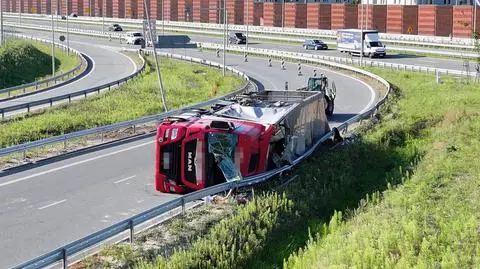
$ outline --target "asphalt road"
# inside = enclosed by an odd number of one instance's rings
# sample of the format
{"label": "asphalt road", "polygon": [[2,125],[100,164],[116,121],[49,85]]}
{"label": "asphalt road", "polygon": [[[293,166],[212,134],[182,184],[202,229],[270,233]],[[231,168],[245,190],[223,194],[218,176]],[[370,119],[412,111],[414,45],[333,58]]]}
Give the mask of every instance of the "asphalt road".
{"label": "asphalt road", "polygon": [[[172,199],[176,195],[157,193],[153,187],[153,178],[154,146],[152,138],[145,138],[85,153],[72,154],[59,160],[39,162],[33,165],[7,171],[0,172],[0,250],[0,268],[10,267],[101,229],[128,217]],[[295,64],[286,64],[286,70],[281,70],[279,62],[275,61],[272,67],[268,67],[265,59],[250,57],[248,63],[243,62],[243,56],[227,55],[227,64],[245,72],[260,82],[260,88],[271,89],[283,89],[286,80],[291,88],[303,87],[315,67],[302,67],[303,76],[298,76]],[[331,123],[335,125],[355,115],[371,106],[376,98],[375,93],[361,81],[330,71],[317,69],[318,73],[322,72],[335,82],[338,90],[335,115]],[[71,45],[79,49],[88,44],[94,51],[94,55],[117,50],[124,46],[116,42],[72,35]],[[176,49],[172,52],[221,62],[221,58],[217,58],[212,52],[201,52],[196,49]],[[25,34],[46,35],[44,33],[23,31]]]}
{"label": "asphalt road", "polygon": [[[37,100],[48,98],[90,88],[102,85],[130,75],[137,70],[137,66],[130,58],[123,54],[119,53],[118,49],[106,48],[100,48],[86,42],[74,44],[74,40],[71,45],[79,51],[89,56],[93,62],[93,67],[90,73],[72,83],[43,92],[19,98],[6,101],[0,101],[0,108],[31,102]],[[38,32],[30,31],[29,34],[35,34],[35,36],[47,39],[51,36],[45,32]]]}
{"label": "asphalt road", "polygon": [[[383,59],[375,59],[375,61],[401,64],[405,64],[429,67],[449,69],[458,70],[462,70],[463,66],[463,61],[460,60],[421,56],[410,54],[410,55],[394,53],[395,52],[389,53],[387,48],[387,57]],[[331,49],[322,51],[304,50],[301,44],[292,44],[264,41],[251,40],[253,41],[248,46],[269,49],[282,50],[315,54],[338,57],[352,57],[341,53],[335,49]],[[191,38],[193,42],[203,42],[222,43],[222,38],[196,34],[186,34]],[[74,19],[70,21],[70,28],[97,30],[102,31],[102,24],[95,25],[80,23],[76,23]],[[29,19],[31,20],[24,20],[24,22],[29,24],[33,22],[43,25],[48,26],[50,22]],[[7,20],[19,22],[17,20],[10,18]],[[166,34],[180,34],[175,32],[170,33],[166,32]],[[157,34],[161,33],[160,29],[157,29]],[[109,27],[107,22],[105,27]],[[125,32],[130,29],[125,28]],[[138,31],[138,28],[133,30]]]}

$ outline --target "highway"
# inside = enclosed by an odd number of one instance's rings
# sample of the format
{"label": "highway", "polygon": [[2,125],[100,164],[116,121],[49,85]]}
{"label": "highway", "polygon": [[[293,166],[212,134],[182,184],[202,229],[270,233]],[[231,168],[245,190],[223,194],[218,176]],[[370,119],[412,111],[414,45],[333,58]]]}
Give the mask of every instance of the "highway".
{"label": "highway", "polygon": [[[55,88],[47,91],[10,100],[0,101],[0,108],[21,104],[52,97],[98,86],[108,83],[127,76],[135,72],[138,67],[128,56],[118,52],[118,50],[105,47],[101,48],[85,42],[82,43],[72,44],[77,50],[87,55],[92,61],[92,69],[89,73],[75,81],[66,85]],[[35,36],[47,39],[51,38],[51,35],[44,33],[39,33]]]}
{"label": "highway", "polygon": [[[135,139],[127,143],[119,143],[93,151],[79,152],[0,173],[0,228],[2,232],[0,243],[0,268],[9,267],[39,255],[147,209],[163,203],[176,196],[156,192],[153,187],[153,174],[154,146],[152,137]],[[282,89],[287,79],[291,89],[304,86],[309,74],[313,73],[313,67],[303,67],[304,76],[297,76],[296,64],[286,64],[287,70],[282,70],[277,60],[272,67],[268,67],[265,59],[251,57],[246,64],[242,56],[228,55],[227,60],[229,65],[245,72],[259,82],[260,88],[271,88]],[[336,83],[338,91],[335,116],[332,120],[332,125],[338,124],[371,106],[376,98],[375,92],[361,81],[334,72],[317,69],[319,73],[323,72]],[[116,54],[124,46],[116,42],[72,35],[70,44],[78,50],[89,46],[91,54],[96,55],[109,51]],[[176,53],[217,61],[222,60],[210,52],[200,52],[196,49],[175,49]],[[48,33],[22,30],[24,34],[47,37]]]}
{"label": "highway", "polygon": [[[374,59],[377,61],[390,63],[416,65],[420,66],[458,70],[462,70],[464,61],[455,59],[447,59],[435,57],[429,57],[410,54],[400,54],[393,52],[388,54],[388,45],[387,48],[387,57],[383,59]],[[316,54],[337,57],[352,57],[341,53],[335,49],[331,49],[322,51],[304,50],[301,44],[285,43],[273,42],[265,40],[258,40],[252,39],[252,42],[248,45],[251,47],[297,52]],[[193,42],[201,42],[222,43],[223,38],[191,33],[193,34],[186,34],[191,38]],[[70,20],[70,28],[86,29],[102,31],[102,27],[101,23],[94,25],[75,22],[75,20]],[[49,22],[47,21],[28,19],[29,20],[24,19],[23,23],[30,24],[34,22],[40,25],[49,26]],[[19,23],[17,22],[19,21],[9,17],[6,21]],[[125,31],[133,30],[138,31],[140,29],[131,29],[125,28]],[[173,32],[166,32],[166,34],[180,34]],[[157,34],[161,34],[161,29],[157,29]],[[109,23],[105,23],[106,27],[108,27]]]}

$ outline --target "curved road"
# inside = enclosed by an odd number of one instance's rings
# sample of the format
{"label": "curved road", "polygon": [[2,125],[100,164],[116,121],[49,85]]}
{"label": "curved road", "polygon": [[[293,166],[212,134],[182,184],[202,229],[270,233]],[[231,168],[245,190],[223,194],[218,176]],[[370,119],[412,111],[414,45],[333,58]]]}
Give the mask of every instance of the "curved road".
{"label": "curved road", "polygon": [[[114,49],[108,48],[100,48],[94,45],[85,42],[76,44],[72,41],[72,47],[89,56],[93,62],[93,66],[91,71],[83,77],[73,82],[66,85],[49,90],[44,92],[6,101],[0,101],[0,108],[31,102],[37,100],[43,99],[86,89],[102,85],[130,75],[137,70],[137,66],[130,58]],[[48,33],[42,32],[38,33],[33,31],[28,34],[33,34],[37,37],[48,39],[50,38]]]}
{"label": "curved road", "polygon": [[[41,161],[31,165],[0,172],[0,228],[2,232],[0,240],[0,268],[9,267],[35,257],[140,212],[172,199],[175,195],[156,192],[153,185],[154,140],[149,137],[115,144],[94,150],[74,153],[51,160]],[[261,83],[260,87],[282,89],[287,79],[291,89],[304,86],[309,75],[313,73],[313,67],[303,66],[303,76],[297,76],[296,64],[286,64],[287,70],[281,70],[279,63],[274,61],[274,67],[268,67],[265,59],[251,57],[246,64],[242,56],[228,55],[228,64],[246,73]],[[333,125],[338,124],[366,109],[374,103],[376,96],[372,89],[361,81],[327,70],[320,71],[335,81],[338,90],[335,116],[332,120]],[[109,51],[120,50],[121,45],[115,42],[87,37],[72,36],[71,45],[79,49],[83,46],[90,46],[96,55]],[[222,61],[210,52],[200,52],[195,49],[176,49],[175,53],[188,55],[215,61]],[[24,31],[26,34],[45,35],[41,33]]]}

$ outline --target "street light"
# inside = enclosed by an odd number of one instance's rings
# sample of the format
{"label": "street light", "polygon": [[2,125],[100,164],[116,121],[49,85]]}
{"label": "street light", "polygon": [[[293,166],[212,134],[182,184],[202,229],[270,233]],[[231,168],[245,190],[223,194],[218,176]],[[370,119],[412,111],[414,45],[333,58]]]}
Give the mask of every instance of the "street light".
{"label": "street light", "polygon": [[51,16],[52,34],[52,77],[56,76],[55,75],[55,39],[54,41],[55,35],[54,22],[54,18],[53,5],[51,5]]}
{"label": "street light", "polygon": [[246,33],[246,38],[247,36],[246,43],[246,50],[248,51],[249,34],[249,22],[250,24],[249,19],[249,1],[251,0],[246,0],[247,16]]}
{"label": "street light", "polygon": [[147,20],[148,30],[150,37],[150,39],[152,43],[154,60],[155,60],[157,77],[160,89],[161,96],[165,112],[166,111],[168,111],[164,89],[160,71],[160,68],[156,52],[156,47],[153,37],[149,15],[148,7],[146,1],[147,0],[143,0],[145,9],[145,12]]}
{"label": "street light", "polygon": [[67,43],[67,50],[68,54],[70,53],[69,38],[69,14],[68,16],[69,12],[69,3],[68,5],[69,0],[65,0],[66,2],[66,33],[67,37],[66,35]]}
{"label": "street light", "polygon": [[2,46],[4,41],[3,34],[4,36],[3,21],[3,2],[4,1],[0,0],[0,46]]}

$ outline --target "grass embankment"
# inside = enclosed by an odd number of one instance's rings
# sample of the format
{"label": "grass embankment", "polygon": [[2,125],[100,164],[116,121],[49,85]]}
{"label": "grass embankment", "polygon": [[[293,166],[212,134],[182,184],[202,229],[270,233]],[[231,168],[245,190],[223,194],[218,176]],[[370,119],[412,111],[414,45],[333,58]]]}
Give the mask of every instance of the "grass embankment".
{"label": "grass embankment", "polygon": [[[372,70],[402,88],[394,91],[391,99],[383,108],[373,129],[362,127],[358,132],[362,135],[353,143],[349,143],[334,150],[321,149],[293,172],[299,177],[285,187],[284,195],[272,194],[257,195],[255,202],[238,209],[238,215],[243,216],[241,223],[236,216],[224,219],[220,224],[205,232],[206,236],[195,243],[190,249],[177,252],[166,262],[162,257],[153,263],[140,263],[139,268],[281,268],[286,257],[285,268],[299,268],[360,267],[364,268],[419,267],[436,267],[471,268],[480,265],[480,237],[479,231],[480,204],[479,183],[480,165],[477,160],[480,147],[478,136],[480,129],[480,93],[477,85],[464,85],[450,78],[442,85],[435,84],[434,76],[402,72],[392,73],[376,69]],[[306,245],[310,241],[307,251],[291,256]],[[264,186],[268,189],[279,183],[272,182]]]}
{"label": "grass embankment", "polygon": [[[40,112],[24,115],[0,122],[0,146],[3,147],[76,131],[133,119],[148,115],[161,113],[163,109],[156,74],[150,58],[148,58],[148,64],[146,72],[138,78],[110,92],[69,104],[51,108]],[[244,82],[238,77],[231,75],[222,78],[222,72],[197,64],[193,64],[171,59],[161,59],[162,77],[169,109],[177,108],[207,100],[215,95],[221,95],[234,90],[242,86]]]}
{"label": "grass embankment", "polygon": [[[396,73],[374,70],[380,75],[402,88],[402,97],[387,116],[375,129],[364,136],[361,144],[346,147],[355,149],[365,142],[387,150],[387,159],[397,156],[392,168],[403,172],[404,176],[400,182],[396,180],[392,182],[391,177],[380,164],[362,165],[359,175],[366,172],[383,174],[384,184],[391,182],[386,192],[377,192],[373,187],[369,192],[374,195],[363,201],[353,214],[348,214],[343,218],[336,214],[328,226],[320,221],[314,223],[312,232],[317,234],[316,239],[311,239],[305,251],[291,257],[286,264],[286,268],[325,268],[330,267],[399,268],[477,268],[480,264],[480,165],[478,161],[480,122],[480,98],[479,85],[463,85],[449,79],[444,85],[436,85],[432,76],[422,77],[418,74]],[[415,166],[404,166],[405,162],[413,159],[415,155],[421,157]],[[359,184],[371,184],[373,176],[368,176]],[[361,164],[369,161],[359,159],[351,160]],[[363,155],[370,160],[372,155]]]}
{"label": "grass embankment", "polygon": [[[0,89],[32,82],[51,75],[52,68],[51,55],[51,47],[45,44],[34,42],[18,40],[5,42],[7,43],[0,48]],[[56,72],[65,72],[74,68],[78,63],[77,57],[72,54],[70,56],[58,50],[55,58]]]}

